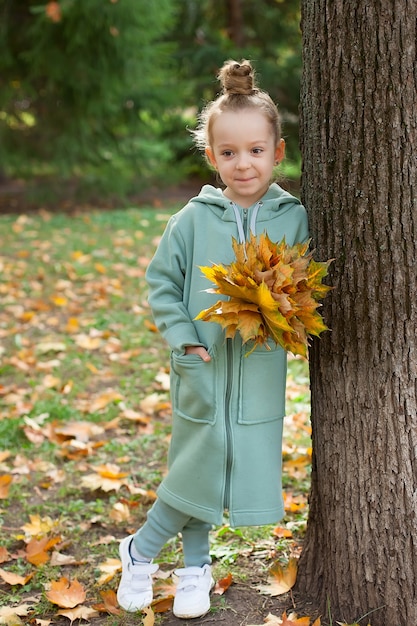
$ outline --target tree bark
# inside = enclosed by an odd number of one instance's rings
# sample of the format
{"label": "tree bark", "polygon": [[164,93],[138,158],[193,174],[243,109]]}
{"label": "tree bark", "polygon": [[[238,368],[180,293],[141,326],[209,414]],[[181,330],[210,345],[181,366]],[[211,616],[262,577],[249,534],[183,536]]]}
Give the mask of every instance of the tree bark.
{"label": "tree bark", "polygon": [[241,2],[241,0],[226,0],[227,16],[228,30],[230,38],[237,47],[243,47],[245,43],[244,24]]}
{"label": "tree bark", "polygon": [[309,521],[297,582],[298,590],[315,598],[324,614],[351,623],[372,610],[369,621],[373,626],[409,626],[417,624],[417,202],[417,68],[416,47],[417,1],[411,0],[302,0],[302,20],[304,60],[301,106],[301,140],[303,156],[302,198],[309,211],[313,242],[318,260],[335,259],[329,277],[334,289],[324,302],[323,315],[332,330],[314,343],[310,355],[313,455]]}

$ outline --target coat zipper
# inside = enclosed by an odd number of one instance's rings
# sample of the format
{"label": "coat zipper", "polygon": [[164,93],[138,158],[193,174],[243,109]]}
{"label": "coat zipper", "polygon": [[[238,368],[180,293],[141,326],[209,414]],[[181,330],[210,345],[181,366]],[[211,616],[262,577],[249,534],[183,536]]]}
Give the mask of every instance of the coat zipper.
{"label": "coat zipper", "polygon": [[227,357],[226,366],[226,381],[225,404],[225,421],[226,443],[226,472],[225,483],[224,506],[225,509],[229,509],[230,503],[230,482],[233,458],[233,443],[231,423],[231,416],[230,412],[233,377],[233,347],[231,339],[226,339],[226,353]]}
{"label": "coat zipper", "polygon": [[[226,366],[226,380],[225,403],[225,421],[226,443],[226,470],[224,500],[224,509],[230,509],[230,498],[231,476],[233,461],[233,442],[231,420],[231,401],[234,371],[233,366],[233,345],[231,339],[226,339],[226,353],[227,357]],[[243,224],[241,221],[241,227],[243,230],[244,240],[247,240],[248,209],[243,209]],[[239,208],[231,203],[235,211],[237,220]],[[263,202],[259,202],[256,208],[254,219],[256,219],[256,215],[259,208]],[[241,233],[239,238],[242,238]]]}

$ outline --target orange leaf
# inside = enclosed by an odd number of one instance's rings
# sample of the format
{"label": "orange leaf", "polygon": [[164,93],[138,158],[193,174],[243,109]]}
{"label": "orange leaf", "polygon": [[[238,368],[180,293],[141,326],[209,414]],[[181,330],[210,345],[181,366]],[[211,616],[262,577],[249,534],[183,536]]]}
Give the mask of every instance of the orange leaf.
{"label": "orange leaf", "polygon": [[273,566],[270,569],[270,574],[268,578],[267,584],[260,584],[257,588],[261,593],[272,596],[278,596],[287,593],[295,584],[297,572],[297,559],[293,558],[289,560],[287,567],[283,567],[279,562],[275,562]]}
{"label": "orange leaf", "polygon": [[22,576],[2,569],[0,569],[0,576],[4,581],[10,585],[24,585],[34,576],[34,572],[26,576]]}
{"label": "orange leaf", "polygon": [[70,334],[78,332],[79,328],[79,322],[77,318],[71,317],[70,317],[67,322],[67,323],[65,327],[65,332],[66,332]]}
{"label": "orange leaf", "polygon": [[105,266],[101,263],[98,262],[94,264],[94,266],[97,272],[102,274],[106,274],[107,272],[107,270]]}
{"label": "orange leaf", "polygon": [[157,333],[158,331],[156,325],[149,320],[145,318],[144,323],[145,327],[152,332]]}
{"label": "orange leaf", "polygon": [[86,592],[83,586],[76,580],[70,582],[66,577],[61,577],[60,581],[51,581],[51,589],[46,594],[46,596],[50,602],[64,608],[73,608],[82,603],[86,597]]}
{"label": "orange leaf", "polygon": [[310,624],[310,619],[308,616],[306,617],[297,618],[296,614],[292,613],[287,616],[287,614],[285,610],[282,616],[282,626],[309,626]]}
{"label": "orange leaf", "polygon": [[292,534],[291,530],[288,529],[283,527],[275,527],[273,531],[273,535],[279,538],[286,538],[284,539],[292,538]]}
{"label": "orange leaf", "polygon": [[170,595],[163,598],[154,601],[151,606],[154,613],[163,613],[168,611],[172,609],[174,596]]}
{"label": "orange leaf", "polygon": [[48,551],[55,545],[61,541],[61,537],[48,538],[50,537],[44,537],[38,541],[34,538],[27,544],[26,549],[26,555],[27,561],[36,566],[46,563],[50,557]]}
{"label": "orange leaf", "polygon": [[227,592],[227,590],[233,582],[233,578],[231,573],[230,572],[227,576],[218,581],[217,582],[214,591],[212,592],[219,595],[223,595],[226,590]]}
{"label": "orange leaf", "polygon": [[8,561],[11,560],[11,557],[7,550],[4,546],[0,546],[0,563],[3,563]]}
{"label": "orange leaf", "polygon": [[66,297],[65,296],[57,295],[53,295],[55,296],[51,296],[51,301],[58,307],[65,307],[68,305],[68,301]]}
{"label": "orange leaf", "polygon": [[7,499],[9,494],[9,488],[11,483],[13,479],[11,475],[4,475],[0,476],[0,499]]}
{"label": "orange leaf", "polygon": [[99,612],[103,612],[115,615],[120,615],[122,612],[118,605],[116,593],[112,590],[104,590],[99,592],[103,600],[103,603],[96,604],[91,607]]}

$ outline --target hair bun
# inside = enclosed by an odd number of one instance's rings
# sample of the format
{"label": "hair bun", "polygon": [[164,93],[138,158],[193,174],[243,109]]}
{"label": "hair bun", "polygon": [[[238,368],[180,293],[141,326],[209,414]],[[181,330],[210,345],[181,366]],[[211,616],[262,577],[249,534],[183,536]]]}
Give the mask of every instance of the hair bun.
{"label": "hair bun", "polygon": [[230,60],[225,62],[218,75],[220,81],[223,89],[223,93],[229,95],[233,95],[237,94],[242,95],[250,95],[256,92],[254,71],[250,62],[246,60],[243,60],[239,63],[233,60]]}

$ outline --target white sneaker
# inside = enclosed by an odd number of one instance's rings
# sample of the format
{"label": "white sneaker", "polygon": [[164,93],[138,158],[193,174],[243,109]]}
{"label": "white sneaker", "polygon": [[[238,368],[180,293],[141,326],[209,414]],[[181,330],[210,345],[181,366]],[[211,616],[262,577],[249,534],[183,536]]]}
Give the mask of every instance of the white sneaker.
{"label": "white sneaker", "polygon": [[117,593],[117,599],[120,606],[127,611],[134,612],[142,609],[150,605],[153,599],[152,580],[152,575],[159,569],[158,565],[151,562],[147,563],[134,563],[129,551],[129,547],[132,540],[132,535],[122,540],[119,547],[119,551],[122,564],[122,574]]}
{"label": "white sneaker", "polygon": [[211,568],[209,564],[202,567],[190,567],[175,570],[174,574],[179,578],[173,604],[173,612],[176,617],[181,618],[194,618],[203,616],[210,610],[210,592],[214,585],[214,581],[211,574]]}

